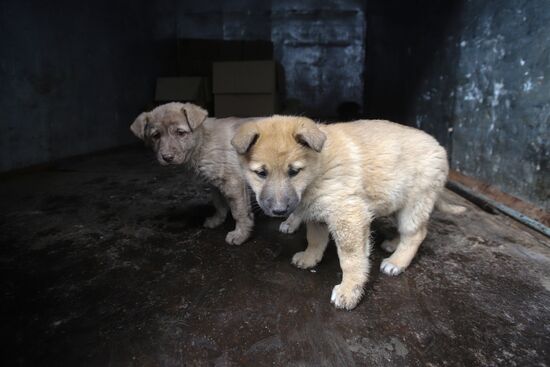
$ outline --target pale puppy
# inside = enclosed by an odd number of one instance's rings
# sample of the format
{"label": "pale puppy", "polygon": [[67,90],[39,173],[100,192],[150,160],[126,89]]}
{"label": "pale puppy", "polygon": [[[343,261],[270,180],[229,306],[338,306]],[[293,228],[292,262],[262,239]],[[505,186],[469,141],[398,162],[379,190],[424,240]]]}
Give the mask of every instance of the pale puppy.
{"label": "pale puppy", "polygon": [[253,226],[253,216],[245,181],[241,174],[237,154],[230,143],[237,127],[248,119],[229,118],[221,119],[208,118],[205,110],[195,105],[187,103],[173,103],[163,104],[151,111],[140,114],[131,126],[131,131],[138,137],[146,142],[156,153],[157,159],[161,165],[176,164],[184,164],[193,169],[203,178],[214,186],[212,193],[212,198],[216,211],[214,215],[206,219],[204,226],[208,228],[213,228],[222,224],[226,218],[229,206],[237,227],[226,235],[226,243],[238,245],[249,239]]}
{"label": "pale puppy", "polygon": [[448,167],[446,152],[431,136],[419,130],[387,121],[369,120],[320,126],[305,117],[275,116],[241,125],[232,141],[240,155],[243,172],[255,194],[259,204],[268,215],[283,216],[292,213],[280,229],[291,233],[303,218],[307,223],[307,249],[294,255],[292,263],[301,268],[311,268],[320,261],[332,234],[336,244],[343,275],[341,283],[333,288],[331,300],[337,308],[353,309],[362,297],[370,266],[369,258],[370,248],[369,240],[370,224],[374,217],[396,213],[399,237],[383,244],[384,249],[394,253],[380,264],[382,272],[391,275],[398,275],[410,264],[426,234],[428,219],[435,205],[446,211],[457,213],[465,209],[437,201],[447,179]]}

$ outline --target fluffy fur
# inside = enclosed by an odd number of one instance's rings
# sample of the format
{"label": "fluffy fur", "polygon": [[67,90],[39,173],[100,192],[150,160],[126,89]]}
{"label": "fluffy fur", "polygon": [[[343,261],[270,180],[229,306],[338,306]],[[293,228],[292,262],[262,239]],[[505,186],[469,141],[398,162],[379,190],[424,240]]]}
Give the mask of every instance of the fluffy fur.
{"label": "fluffy fur", "polygon": [[130,127],[131,131],[155,151],[159,163],[163,165],[174,164],[184,164],[191,168],[203,178],[214,186],[212,193],[212,198],[216,211],[214,215],[206,219],[204,226],[208,228],[213,228],[220,225],[225,221],[229,207],[237,227],[226,235],[226,243],[237,245],[241,244],[249,238],[253,225],[253,216],[245,181],[241,174],[237,154],[231,145],[230,141],[239,125],[252,119],[244,119],[230,118],[220,119],[208,118],[205,110],[193,104],[170,103],[160,106],[151,111],[140,114]]}
{"label": "fluffy fur", "polygon": [[[333,288],[331,301],[338,308],[353,309],[360,301],[370,268],[369,226],[374,217],[396,213],[399,236],[384,243],[383,247],[394,254],[382,261],[381,271],[389,275],[397,275],[407,268],[426,235],[428,220],[447,179],[448,167],[446,152],[431,136],[419,130],[387,121],[369,120],[328,125],[319,125],[304,117],[275,116],[244,124],[239,128],[232,142],[239,154],[243,172],[261,207],[269,215],[286,212],[292,214],[281,226],[281,231],[292,232],[303,218],[307,223],[307,249],[294,255],[291,263],[301,268],[311,268],[321,260],[331,233],[335,241],[343,274],[341,283]],[[443,209],[459,212],[464,208],[442,204]]]}

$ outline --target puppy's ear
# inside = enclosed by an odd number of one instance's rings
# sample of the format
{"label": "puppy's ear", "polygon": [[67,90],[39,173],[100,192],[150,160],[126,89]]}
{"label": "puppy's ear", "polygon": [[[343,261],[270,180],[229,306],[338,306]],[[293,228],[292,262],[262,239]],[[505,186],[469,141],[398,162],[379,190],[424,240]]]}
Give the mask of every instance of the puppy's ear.
{"label": "puppy's ear", "polygon": [[181,111],[185,118],[191,130],[194,130],[200,126],[208,116],[208,112],[202,108],[196,105],[189,103],[185,103],[182,107]]}
{"label": "puppy's ear", "polygon": [[136,119],[132,124],[129,129],[134,133],[134,135],[142,140],[144,140],[145,135],[145,131],[147,124],[149,121],[149,117],[147,113],[143,111]]}
{"label": "puppy's ear", "polygon": [[257,140],[259,136],[259,132],[255,123],[246,123],[239,128],[236,133],[234,137],[232,138],[231,143],[236,150],[240,155],[247,153]]}
{"label": "puppy's ear", "polygon": [[297,129],[294,136],[297,142],[312,149],[317,152],[320,152],[322,149],[326,140],[326,134],[321,131],[316,125],[313,121],[308,120]]}

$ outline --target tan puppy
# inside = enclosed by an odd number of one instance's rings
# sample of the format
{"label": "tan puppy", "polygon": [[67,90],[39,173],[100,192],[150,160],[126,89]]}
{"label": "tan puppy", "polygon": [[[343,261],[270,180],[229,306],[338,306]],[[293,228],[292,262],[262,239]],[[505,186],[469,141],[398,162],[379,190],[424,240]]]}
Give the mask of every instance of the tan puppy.
{"label": "tan puppy", "polygon": [[307,222],[307,249],[294,255],[291,263],[301,268],[311,268],[321,260],[331,233],[335,241],[343,274],[341,283],[333,288],[331,300],[337,308],[352,309],[359,303],[369,271],[369,226],[374,217],[396,213],[398,224],[399,238],[383,243],[383,247],[394,254],[382,261],[381,271],[389,275],[397,275],[409,266],[426,234],[426,226],[434,205],[439,205],[449,211],[460,212],[463,208],[437,202],[447,178],[448,168],[446,152],[431,136],[419,130],[386,121],[375,120],[327,125],[319,125],[304,117],[275,116],[242,125],[231,142],[240,155],[244,174],[256,195],[258,203],[268,215],[281,216],[293,213],[285,223],[299,223],[302,218]]}
{"label": "tan puppy", "polygon": [[213,228],[220,225],[225,221],[227,214],[227,203],[236,222],[236,228],[227,234],[226,243],[238,245],[244,242],[250,236],[253,225],[253,216],[245,181],[240,170],[237,154],[231,145],[230,141],[239,125],[252,119],[241,119],[233,118],[219,119],[207,118],[207,111],[193,104],[170,103],[160,106],[151,111],[140,114],[131,126],[131,132],[151,146],[156,153],[158,162],[163,165],[174,164],[184,164],[192,168],[203,178],[214,186],[212,193],[213,203],[216,209],[215,214],[204,222],[204,227]]}

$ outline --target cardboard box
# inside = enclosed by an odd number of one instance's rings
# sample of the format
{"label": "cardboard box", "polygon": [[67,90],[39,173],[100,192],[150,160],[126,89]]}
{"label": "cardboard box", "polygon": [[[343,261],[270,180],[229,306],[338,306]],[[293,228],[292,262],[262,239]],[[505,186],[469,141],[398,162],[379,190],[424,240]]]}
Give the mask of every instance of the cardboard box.
{"label": "cardboard box", "polygon": [[214,99],[215,105],[215,117],[252,117],[267,116],[275,114],[277,111],[277,96],[273,93],[265,93],[261,94],[216,94]]}
{"label": "cardboard box", "polygon": [[161,78],[157,78],[155,98],[155,101],[160,102],[169,102],[173,101],[184,102],[192,102],[204,106],[211,100],[211,95],[208,80],[206,77],[165,77]]}
{"label": "cardboard box", "polygon": [[212,76],[212,63],[223,61],[256,60],[269,60],[273,59],[273,43],[269,41],[248,41],[226,40],[190,39],[179,39],[177,42],[177,66],[179,75],[202,76]]}
{"label": "cardboard box", "polygon": [[272,59],[267,61],[248,61],[226,62],[217,62],[213,64],[213,92],[216,94],[248,94],[257,93],[264,94],[271,93],[276,93],[276,64]]}
{"label": "cardboard box", "polygon": [[216,117],[226,117],[230,116],[243,117],[268,116],[277,112],[277,94],[276,63],[272,60],[265,61],[249,61],[217,62],[213,64],[213,89],[215,96],[215,113]]}

